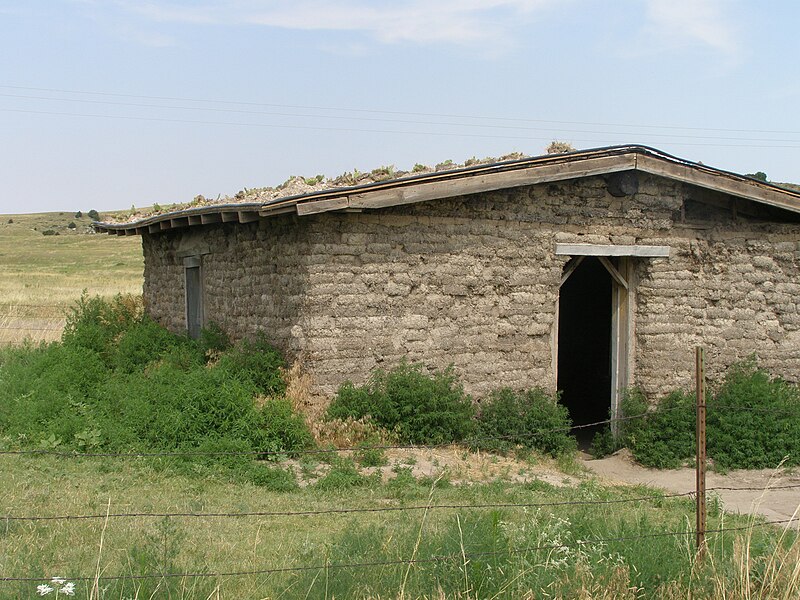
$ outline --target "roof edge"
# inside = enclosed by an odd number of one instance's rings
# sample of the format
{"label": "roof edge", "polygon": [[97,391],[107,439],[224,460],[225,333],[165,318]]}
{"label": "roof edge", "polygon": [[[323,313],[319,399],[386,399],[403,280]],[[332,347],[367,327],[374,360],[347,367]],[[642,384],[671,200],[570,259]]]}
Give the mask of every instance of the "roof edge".
{"label": "roof edge", "polygon": [[[282,213],[311,214],[351,208],[357,210],[417,202],[443,197],[438,190],[445,183],[450,196],[515,186],[547,182],[634,169],[686,182],[795,212],[800,213],[800,193],[749,177],[680,158],[645,145],[619,145],[484,164],[375,182],[277,198],[266,202],[234,203],[188,208],[152,216],[126,223],[92,222],[95,231],[119,235],[133,235],[157,232],[175,228],[224,222],[248,222]],[[463,184],[456,189],[450,184],[454,180],[463,180]],[[418,193],[410,193],[407,188],[416,188]]]}

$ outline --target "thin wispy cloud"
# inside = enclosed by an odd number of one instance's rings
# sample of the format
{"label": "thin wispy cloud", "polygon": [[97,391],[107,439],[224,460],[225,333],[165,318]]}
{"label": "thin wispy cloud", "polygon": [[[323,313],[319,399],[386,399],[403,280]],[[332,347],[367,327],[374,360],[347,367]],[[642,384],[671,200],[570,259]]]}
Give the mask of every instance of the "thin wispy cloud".
{"label": "thin wispy cloud", "polygon": [[238,25],[245,24],[296,30],[315,30],[359,32],[383,43],[412,43],[421,44],[438,43],[468,45],[483,43],[508,44],[510,32],[522,22],[533,20],[541,11],[559,3],[555,0],[442,0],[435,2],[427,0],[397,0],[393,2],[381,2],[362,0],[342,0],[334,3],[317,0],[297,0],[291,3],[279,1],[218,0],[191,4],[143,2],[123,2],[126,9],[148,19],[165,22],[180,22],[200,24]]}
{"label": "thin wispy cloud", "polygon": [[724,4],[718,0],[646,0],[646,7],[649,30],[657,35],[664,41],[670,41],[675,44],[698,43],[729,55],[737,53],[735,29],[724,10]]}

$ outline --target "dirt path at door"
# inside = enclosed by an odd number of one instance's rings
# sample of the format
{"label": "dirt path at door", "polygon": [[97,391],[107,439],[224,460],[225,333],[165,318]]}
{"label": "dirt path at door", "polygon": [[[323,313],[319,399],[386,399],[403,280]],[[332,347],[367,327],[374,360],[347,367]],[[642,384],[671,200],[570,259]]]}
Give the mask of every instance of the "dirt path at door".
{"label": "dirt path at door", "polygon": [[[741,514],[757,513],[772,521],[792,518],[800,505],[800,473],[796,470],[785,470],[777,471],[765,469],[761,470],[738,470],[723,474],[709,472],[707,476],[707,486],[709,493],[718,495],[726,511]],[[644,467],[634,462],[626,449],[608,457],[594,460],[586,454],[581,460],[585,467],[600,477],[613,483],[644,484],[676,493],[690,492],[695,489],[695,469],[657,470]],[[790,485],[799,486],[791,489],[778,489]],[[796,519],[792,524],[796,529],[799,523]],[[711,488],[739,488],[735,490],[717,489]],[[740,488],[757,488],[756,490],[745,490]]]}

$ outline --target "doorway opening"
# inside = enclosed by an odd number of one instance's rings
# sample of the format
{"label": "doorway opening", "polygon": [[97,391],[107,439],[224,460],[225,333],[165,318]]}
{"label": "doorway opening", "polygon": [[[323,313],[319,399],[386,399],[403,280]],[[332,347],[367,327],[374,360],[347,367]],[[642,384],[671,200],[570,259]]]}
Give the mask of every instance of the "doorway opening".
{"label": "doorway opening", "polygon": [[[561,393],[561,403],[566,406],[575,426],[609,419],[612,395],[612,364],[613,296],[614,283],[607,267],[596,257],[576,257],[565,268],[565,280],[560,289],[559,303],[557,371],[557,386]],[[588,444],[596,431],[591,428],[576,430],[580,446]]]}

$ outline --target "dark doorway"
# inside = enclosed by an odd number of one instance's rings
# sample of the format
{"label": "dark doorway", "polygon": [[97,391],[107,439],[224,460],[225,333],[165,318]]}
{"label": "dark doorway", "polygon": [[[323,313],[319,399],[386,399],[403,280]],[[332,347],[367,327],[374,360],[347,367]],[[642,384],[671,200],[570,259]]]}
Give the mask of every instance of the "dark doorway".
{"label": "dark doorway", "polygon": [[[611,402],[611,367],[612,289],[612,277],[601,262],[595,257],[584,257],[560,288],[558,335],[558,389],[562,391],[561,401],[568,409],[574,424],[580,425],[608,419]],[[579,441],[589,439],[596,431],[578,430]],[[569,272],[574,263],[568,263],[565,273]]]}

